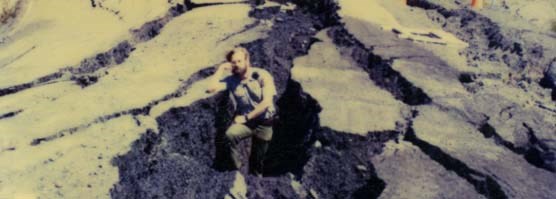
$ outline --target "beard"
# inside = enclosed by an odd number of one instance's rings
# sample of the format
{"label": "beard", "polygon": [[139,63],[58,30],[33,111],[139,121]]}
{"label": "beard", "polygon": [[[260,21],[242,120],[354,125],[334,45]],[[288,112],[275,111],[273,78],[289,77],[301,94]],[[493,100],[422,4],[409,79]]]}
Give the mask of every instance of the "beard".
{"label": "beard", "polygon": [[234,75],[241,76],[246,73],[247,69],[247,68],[240,69],[236,67],[232,70],[232,71]]}

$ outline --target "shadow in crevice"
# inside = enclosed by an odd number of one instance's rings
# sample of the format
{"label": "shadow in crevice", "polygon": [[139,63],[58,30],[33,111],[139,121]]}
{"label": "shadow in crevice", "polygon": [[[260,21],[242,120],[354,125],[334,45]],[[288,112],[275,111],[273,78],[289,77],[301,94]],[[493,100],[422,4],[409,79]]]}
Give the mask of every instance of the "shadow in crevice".
{"label": "shadow in crevice", "polygon": [[[226,148],[225,145],[226,142],[225,133],[227,129],[232,123],[233,111],[231,107],[231,103],[227,95],[217,98],[216,111],[214,125],[216,128],[216,135],[214,140],[215,152],[215,156],[214,161],[212,165],[213,168],[219,171],[233,171],[233,163],[230,157],[228,156],[229,152]],[[239,146],[242,154],[247,154],[246,148],[247,142],[241,142]],[[246,162],[244,157],[241,162]]]}
{"label": "shadow in crevice", "polygon": [[301,183],[308,189],[312,189],[321,196],[328,198],[378,198],[386,187],[386,183],[378,176],[375,168],[371,160],[374,155],[382,153],[384,147],[384,143],[398,137],[399,133],[394,131],[378,132],[370,132],[365,136],[337,131],[326,127],[321,127],[315,134],[317,144],[310,149],[310,157],[306,165],[303,169],[303,174],[301,177]]}
{"label": "shadow in crevice", "polygon": [[489,138],[494,140],[497,145],[501,145],[508,149],[514,153],[520,155],[530,164],[538,168],[546,170],[552,172],[556,172],[555,155],[552,149],[538,139],[535,134],[532,128],[530,128],[527,124],[523,123],[523,125],[527,130],[527,134],[529,138],[528,143],[524,146],[520,146],[516,147],[512,142],[506,140],[501,136],[497,132],[495,128],[488,123],[485,123],[480,126],[478,130],[482,133],[485,138]]}
{"label": "shadow in crevice", "polygon": [[392,68],[393,59],[385,59],[379,55],[375,54],[372,49],[368,49],[365,45],[358,40],[343,26],[333,26],[327,33],[333,40],[334,44],[340,47],[350,49],[351,53],[349,56],[363,69],[368,73],[370,79],[378,86],[389,92],[397,99],[409,105],[420,105],[429,104],[433,101],[422,89],[416,86],[408,80],[399,72]]}
{"label": "shadow in crevice", "polygon": [[409,142],[416,146],[424,153],[432,159],[444,167],[446,170],[453,171],[472,185],[478,193],[483,195],[487,198],[492,199],[506,199],[508,197],[498,182],[492,177],[471,168],[462,161],[451,156],[438,147],[431,144],[417,137],[413,129],[410,124],[405,135],[404,140]]}
{"label": "shadow in crevice", "polygon": [[7,119],[15,116],[24,111],[22,110],[24,109],[18,109],[20,110],[10,112],[3,114],[0,115],[0,120]]}
{"label": "shadow in crevice", "polygon": [[173,108],[156,119],[158,126],[158,134],[150,129],[132,144],[130,152],[114,158],[112,162],[120,170],[120,180],[111,190],[111,197],[116,198],[223,198],[228,192],[233,184],[235,172],[221,172],[212,168],[214,158],[216,129],[214,125],[215,113],[214,108],[220,99],[225,99],[225,95],[217,95],[211,98],[200,100],[187,107]]}
{"label": "shadow in crevice", "polygon": [[382,193],[386,187],[386,183],[375,175],[373,175],[367,182],[366,184],[358,189],[352,194],[352,198],[357,199],[379,198]]}
{"label": "shadow in crevice", "polygon": [[265,163],[265,175],[276,176],[290,172],[299,176],[302,172],[304,166],[310,157],[309,150],[315,140],[314,134],[320,127],[320,122],[318,113],[322,110],[317,101],[309,95],[303,92],[300,84],[292,80],[289,80],[284,93],[277,103],[279,114],[279,120],[274,126],[274,135],[267,156]]}

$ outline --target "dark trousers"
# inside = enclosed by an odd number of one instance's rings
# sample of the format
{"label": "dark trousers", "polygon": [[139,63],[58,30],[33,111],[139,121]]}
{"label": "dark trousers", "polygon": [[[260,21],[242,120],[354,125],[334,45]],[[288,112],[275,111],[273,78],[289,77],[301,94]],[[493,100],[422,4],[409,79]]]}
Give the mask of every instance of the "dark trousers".
{"label": "dark trousers", "polygon": [[253,127],[249,127],[243,124],[233,124],[227,129],[225,139],[226,137],[226,142],[227,152],[232,161],[234,169],[239,169],[241,166],[240,151],[238,147],[240,141],[250,137],[252,137],[252,145],[250,158],[249,171],[254,174],[258,175],[262,174],[263,170],[263,162],[265,154],[268,149],[269,144],[273,133],[272,126],[264,125],[257,125]]}

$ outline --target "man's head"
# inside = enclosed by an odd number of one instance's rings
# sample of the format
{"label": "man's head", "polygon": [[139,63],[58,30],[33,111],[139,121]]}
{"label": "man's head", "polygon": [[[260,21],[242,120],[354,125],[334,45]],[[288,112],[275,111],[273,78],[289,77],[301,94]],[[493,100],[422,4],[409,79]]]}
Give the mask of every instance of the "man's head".
{"label": "man's head", "polygon": [[250,64],[249,52],[244,48],[241,47],[235,48],[226,55],[226,60],[232,64],[232,72],[236,75],[243,75],[251,65]]}

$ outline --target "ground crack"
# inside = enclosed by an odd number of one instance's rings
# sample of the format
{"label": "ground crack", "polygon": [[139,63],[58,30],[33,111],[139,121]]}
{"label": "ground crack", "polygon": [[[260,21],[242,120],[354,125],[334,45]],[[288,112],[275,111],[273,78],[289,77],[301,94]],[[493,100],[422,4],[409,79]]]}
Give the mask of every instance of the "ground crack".
{"label": "ground crack", "polygon": [[[232,4],[245,3],[244,1],[221,3],[204,3],[196,4],[186,0],[183,4],[178,4],[170,8],[166,15],[160,18],[148,22],[137,29],[131,30],[132,35],[132,39],[121,42],[111,49],[107,51],[81,61],[79,65],[65,67],[54,73],[46,75],[30,82],[25,83],[4,88],[0,88],[0,97],[17,93],[21,91],[33,88],[63,81],[73,81],[82,88],[84,88],[96,83],[104,76],[108,75],[108,68],[122,64],[130,55],[134,51],[137,44],[148,41],[157,36],[165,25],[174,18],[190,10],[203,7],[227,4]],[[93,0],[91,2],[93,7],[100,5]]]}
{"label": "ground crack", "polygon": [[404,140],[409,142],[418,147],[425,154],[445,168],[446,170],[453,171],[459,176],[474,186],[475,190],[479,193],[490,199],[504,199],[508,198],[501,186],[493,177],[475,170],[462,161],[453,157],[445,152],[440,148],[425,141],[417,137],[412,125],[413,125],[413,119],[418,115],[418,111],[413,111],[413,118],[409,120],[407,129],[405,135]]}
{"label": "ground crack", "polygon": [[[87,128],[95,124],[107,122],[107,121],[118,118],[122,116],[130,115],[134,117],[140,115],[149,115],[150,110],[155,106],[163,102],[178,98],[186,94],[191,85],[195,82],[201,79],[208,77],[209,75],[214,69],[213,67],[208,67],[210,68],[203,69],[194,74],[187,80],[177,89],[173,92],[168,94],[161,98],[150,102],[146,105],[142,107],[133,108],[98,117],[90,122],[73,127],[62,130],[54,134],[47,136],[33,139],[30,143],[31,146],[35,146],[45,142],[51,141],[65,136],[74,134],[80,130]],[[140,122],[136,121],[139,126]]]}
{"label": "ground crack", "polygon": [[0,115],[0,120],[9,118],[13,117],[22,112],[23,112],[23,109],[18,109],[20,110],[10,112],[3,114]]}
{"label": "ground crack", "polygon": [[[265,164],[264,178],[244,174],[248,189],[247,198],[300,198],[304,193],[306,197],[356,198],[374,198],[379,197],[386,185],[377,175],[368,156],[380,152],[384,142],[392,136],[388,131],[366,136],[353,135],[346,132],[339,132],[320,126],[318,114],[321,108],[316,100],[302,90],[301,85],[291,79],[290,69],[295,58],[307,54],[316,33],[328,26],[318,18],[301,10],[282,12],[277,8],[254,9],[253,15],[261,14],[267,17],[282,17],[286,23],[276,23],[267,38],[240,45],[252,52],[251,61],[253,65],[268,70],[275,78],[279,98],[277,105],[280,119],[274,127],[274,134]],[[220,198],[228,194],[235,171],[230,172],[214,166],[224,160],[221,156],[222,135],[230,123],[230,112],[226,95],[217,95],[210,98],[200,100],[186,107],[172,108],[156,119],[158,126],[158,134],[150,133],[144,134],[134,143],[130,152],[114,159],[114,164],[120,169],[120,182],[113,187],[110,195],[115,198],[162,197],[182,198],[193,195],[204,198]],[[341,183],[337,183],[336,175],[322,175],[322,172],[342,174]],[[292,181],[297,181],[301,186],[297,193]],[[243,149],[248,150],[249,142],[242,142]],[[242,162],[246,163],[247,159],[244,154]],[[246,167],[239,170],[246,174]],[[351,162],[348,167],[344,162]]]}
{"label": "ground crack", "polygon": [[419,105],[430,104],[433,100],[420,88],[415,86],[398,72],[392,68],[392,64],[393,60],[386,60],[372,52],[372,49],[367,48],[342,26],[334,26],[328,31],[328,35],[333,39],[333,41],[337,46],[348,49],[347,51],[352,53],[349,55],[357,62],[358,66],[364,69],[369,74],[369,78],[376,83],[376,85],[392,94],[397,99],[409,105]]}

